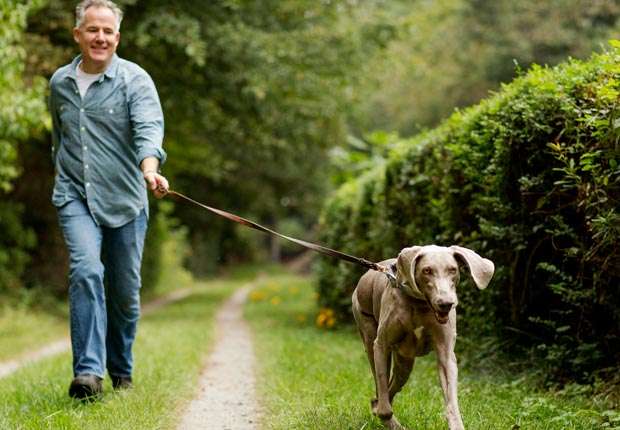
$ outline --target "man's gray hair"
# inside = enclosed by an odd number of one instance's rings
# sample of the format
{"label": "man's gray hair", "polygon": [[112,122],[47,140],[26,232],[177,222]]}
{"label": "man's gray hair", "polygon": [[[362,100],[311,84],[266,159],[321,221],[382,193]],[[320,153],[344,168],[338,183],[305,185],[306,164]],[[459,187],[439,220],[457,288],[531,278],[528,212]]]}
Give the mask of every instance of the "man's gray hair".
{"label": "man's gray hair", "polygon": [[107,0],[82,0],[76,7],[76,27],[80,27],[83,22],[86,11],[90,7],[105,7],[111,10],[114,14],[116,18],[116,31],[119,31],[121,22],[123,17],[123,13],[121,9],[113,1]]}

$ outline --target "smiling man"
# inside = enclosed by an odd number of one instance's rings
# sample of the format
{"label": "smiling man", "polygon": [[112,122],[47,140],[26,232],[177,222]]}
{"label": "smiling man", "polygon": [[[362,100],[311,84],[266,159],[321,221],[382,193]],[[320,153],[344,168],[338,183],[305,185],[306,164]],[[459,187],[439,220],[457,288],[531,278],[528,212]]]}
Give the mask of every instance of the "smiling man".
{"label": "smiling man", "polygon": [[132,387],[133,362],[132,351],[140,309],[140,269],[148,215],[147,188],[151,189],[156,197],[162,197],[168,190],[168,181],[158,171],[167,156],[162,148],[163,132],[163,115],[157,92],[150,76],[139,66],[116,56],[122,12],[111,0],[84,0],[76,6],[76,24],[72,34],[81,52],[71,63],[58,69],[51,78],[49,103],[53,126],[52,137],[52,156],[56,172],[52,200],[58,211],[59,221],[70,256],[69,288],[70,318],[74,377],[69,388],[69,396],[82,399],[93,399],[101,394],[106,368],[115,389]]}

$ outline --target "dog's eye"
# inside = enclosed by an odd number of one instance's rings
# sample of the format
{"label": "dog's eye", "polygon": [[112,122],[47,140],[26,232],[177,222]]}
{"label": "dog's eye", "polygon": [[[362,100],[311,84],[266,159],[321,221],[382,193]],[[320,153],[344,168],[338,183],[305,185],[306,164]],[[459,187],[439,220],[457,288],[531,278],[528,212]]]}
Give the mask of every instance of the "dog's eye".
{"label": "dog's eye", "polygon": [[448,271],[449,274],[453,275],[457,273],[457,269],[453,267],[454,268],[449,268]]}
{"label": "dog's eye", "polygon": [[428,275],[432,274],[432,268],[428,267],[426,267],[422,269],[422,273]]}

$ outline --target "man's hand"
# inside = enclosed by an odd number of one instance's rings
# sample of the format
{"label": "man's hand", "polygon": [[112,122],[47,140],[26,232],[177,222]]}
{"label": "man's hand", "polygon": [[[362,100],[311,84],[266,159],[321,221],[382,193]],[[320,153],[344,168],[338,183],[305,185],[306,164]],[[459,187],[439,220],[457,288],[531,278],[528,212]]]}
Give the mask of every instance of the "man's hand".
{"label": "man's hand", "polygon": [[153,191],[154,196],[159,199],[165,196],[168,192],[169,188],[169,184],[166,178],[155,171],[144,171],[143,175],[149,189]]}

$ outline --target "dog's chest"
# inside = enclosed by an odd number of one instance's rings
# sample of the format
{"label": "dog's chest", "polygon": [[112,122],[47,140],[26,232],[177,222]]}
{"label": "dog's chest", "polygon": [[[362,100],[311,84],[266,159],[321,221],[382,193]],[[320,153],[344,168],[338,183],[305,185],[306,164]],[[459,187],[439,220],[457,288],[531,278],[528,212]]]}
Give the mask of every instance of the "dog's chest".
{"label": "dog's chest", "polygon": [[430,331],[425,327],[431,310],[425,303],[422,307],[409,308],[407,312],[399,314],[399,320],[405,332],[405,336],[395,347],[401,355],[411,358],[428,354],[431,349]]}
{"label": "dog's chest", "polygon": [[402,306],[399,315],[399,320],[407,332],[414,332],[418,329],[424,326],[426,321],[428,320],[428,316],[432,314],[432,312],[429,306],[426,302],[413,299],[406,299],[407,301],[406,305]]}

